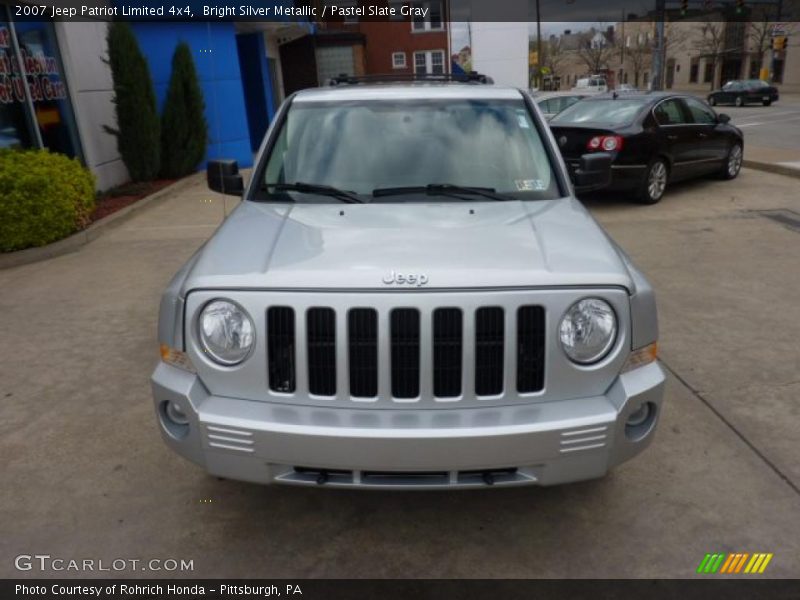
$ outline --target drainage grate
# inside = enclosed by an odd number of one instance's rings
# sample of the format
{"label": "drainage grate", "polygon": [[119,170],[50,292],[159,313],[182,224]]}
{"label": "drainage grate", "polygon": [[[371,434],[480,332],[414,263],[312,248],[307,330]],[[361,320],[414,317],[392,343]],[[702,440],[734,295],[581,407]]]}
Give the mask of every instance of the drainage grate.
{"label": "drainage grate", "polygon": [[781,224],[796,232],[800,232],[800,214],[790,209],[773,209],[769,210],[758,210],[752,211],[759,215],[772,220]]}

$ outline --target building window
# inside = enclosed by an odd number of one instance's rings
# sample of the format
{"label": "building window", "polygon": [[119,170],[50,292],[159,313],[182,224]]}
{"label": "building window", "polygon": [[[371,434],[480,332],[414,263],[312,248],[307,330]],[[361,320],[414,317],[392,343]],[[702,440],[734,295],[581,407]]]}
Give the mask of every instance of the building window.
{"label": "building window", "polygon": [[[10,22],[4,5],[0,5],[0,147],[41,147],[73,157],[82,158],[78,135],[53,24],[45,21],[34,21]],[[35,69],[25,75],[27,86],[22,82],[20,63],[24,66],[33,65]]]}
{"label": "building window", "polygon": [[411,5],[417,8],[427,9],[426,16],[415,16],[412,21],[412,32],[437,31],[443,30],[443,18],[442,3],[438,1],[432,1],[430,2],[416,2]]}
{"label": "building window", "polygon": [[399,69],[406,68],[407,65],[406,60],[406,52],[393,52],[392,55],[392,65],[394,69]]}
{"label": "building window", "polygon": [[706,59],[705,64],[703,82],[706,83],[711,83],[713,79],[714,75],[714,68],[715,66],[712,61]]}
{"label": "building window", "polygon": [[437,75],[445,73],[444,63],[445,53],[443,50],[434,50],[432,51],[422,51],[414,53],[414,73],[418,75],[432,74]]}
{"label": "building window", "polygon": [[699,59],[693,57],[691,60],[690,68],[689,83],[698,83],[699,71]]}
{"label": "building window", "polygon": [[648,88],[649,86],[649,72],[645,71],[643,77],[643,83],[645,88]]}

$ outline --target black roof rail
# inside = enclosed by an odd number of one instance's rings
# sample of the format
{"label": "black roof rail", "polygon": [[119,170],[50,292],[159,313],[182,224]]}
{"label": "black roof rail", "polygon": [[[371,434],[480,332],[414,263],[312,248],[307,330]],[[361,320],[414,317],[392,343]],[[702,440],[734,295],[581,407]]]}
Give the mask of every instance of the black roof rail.
{"label": "black roof rail", "polygon": [[474,71],[462,74],[394,74],[362,75],[358,76],[345,74],[340,74],[330,79],[328,84],[331,86],[377,83],[427,82],[452,82],[482,84],[493,84],[494,82],[492,78]]}

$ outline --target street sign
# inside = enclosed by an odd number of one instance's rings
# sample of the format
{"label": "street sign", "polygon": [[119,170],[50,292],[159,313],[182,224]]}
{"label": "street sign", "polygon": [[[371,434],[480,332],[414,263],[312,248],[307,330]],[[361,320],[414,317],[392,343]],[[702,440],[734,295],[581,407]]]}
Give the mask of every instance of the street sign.
{"label": "street sign", "polygon": [[770,25],[770,35],[773,37],[786,35],[786,23],[775,23]]}

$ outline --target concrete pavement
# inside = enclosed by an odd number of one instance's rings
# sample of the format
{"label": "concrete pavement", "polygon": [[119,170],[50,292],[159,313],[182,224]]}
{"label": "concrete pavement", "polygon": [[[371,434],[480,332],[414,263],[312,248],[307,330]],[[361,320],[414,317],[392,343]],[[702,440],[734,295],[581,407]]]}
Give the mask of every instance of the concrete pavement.
{"label": "concrete pavement", "polygon": [[[800,214],[796,180],[745,169],[736,182],[701,181],[677,186],[658,206],[644,207],[603,198],[586,204],[650,277],[658,291],[663,361],[670,374],[663,420],[652,448],[601,480],[562,487],[431,493],[382,493],[257,486],[212,478],[167,450],[161,441],[151,406],[148,378],[157,360],[155,326],[159,294],[172,275],[214,229],[236,201],[205,191],[201,175],[172,199],[133,216],[122,225],[72,254],[0,272],[0,454],[5,460],[0,498],[0,577],[92,575],[75,573],[20,573],[13,568],[14,555],[39,552],[66,558],[180,558],[194,560],[193,577],[691,577],[705,552],[774,552],[767,576],[800,577],[800,413],[797,408],[800,334],[798,251],[800,233],[755,211],[786,208]],[[126,571],[123,576],[151,576],[155,574]]]}

